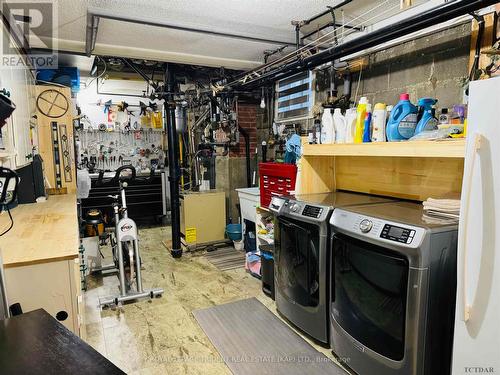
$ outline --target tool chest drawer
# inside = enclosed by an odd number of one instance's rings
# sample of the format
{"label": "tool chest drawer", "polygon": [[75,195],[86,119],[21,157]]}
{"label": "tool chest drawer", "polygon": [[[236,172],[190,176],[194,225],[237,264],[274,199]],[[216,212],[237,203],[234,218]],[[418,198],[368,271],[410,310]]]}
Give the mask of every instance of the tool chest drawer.
{"label": "tool chest drawer", "polygon": [[[131,218],[136,219],[158,216],[162,216],[166,214],[164,211],[166,207],[164,200],[166,199],[163,192],[161,176],[157,175],[151,178],[138,178],[130,183],[126,190],[128,213]],[[87,198],[81,200],[82,208],[82,217],[85,217],[86,212],[92,209],[97,209],[101,211],[104,217],[113,218],[112,199],[107,196],[120,194],[118,186],[108,186],[105,181],[102,185],[97,185],[97,180],[93,178],[91,189]]]}
{"label": "tool chest drawer", "polygon": [[296,165],[279,163],[259,163],[260,183],[260,194],[261,206],[268,207],[273,196],[289,195],[295,188],[297,169]]}

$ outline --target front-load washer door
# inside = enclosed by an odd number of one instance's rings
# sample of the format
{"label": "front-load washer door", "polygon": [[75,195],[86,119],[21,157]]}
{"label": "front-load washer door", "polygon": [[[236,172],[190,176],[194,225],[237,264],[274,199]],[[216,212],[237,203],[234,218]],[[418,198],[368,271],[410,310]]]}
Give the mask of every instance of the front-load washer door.
{"label": "front-load washer door", "polygon": [[345,236],[338,234],[333,237],[333,264],[332,315],[338,325],[353,338],[366,347],[383,356],[395,361],[401,361],[405,353],[405,326],[409,263],[404,257],[377,246]]}
{"label": "front-load washer door", "polygon": [[314,307],[318,306],[320,294],[319,285],[320,281],[319,262],[319,243],[320,239],[318,226],[281,217],[279,219],[279,235],[275,250],[276,274],[276,287],[282,295],[290,301],[297,304],[307,307]]}

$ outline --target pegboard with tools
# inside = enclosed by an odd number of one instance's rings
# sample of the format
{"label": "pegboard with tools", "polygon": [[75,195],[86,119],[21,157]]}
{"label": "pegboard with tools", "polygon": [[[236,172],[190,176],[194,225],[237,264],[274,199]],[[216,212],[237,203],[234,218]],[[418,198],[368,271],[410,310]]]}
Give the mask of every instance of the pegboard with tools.
{"label": "pegboard with tools", "polygon": [[85,130],[81,129],[76,132],[78,152],[79,158],[78,162],[81,168],[88,168],[91,172],[95,170],[113,171],[123,165],[132,165],[136,168],[137,172],[146,172],[163,167],[165,162],[164,141],[164,131],[150,128],[146,129],[128,130],[115,130],[111,131],[104,127],[99,130],[89,129]]}

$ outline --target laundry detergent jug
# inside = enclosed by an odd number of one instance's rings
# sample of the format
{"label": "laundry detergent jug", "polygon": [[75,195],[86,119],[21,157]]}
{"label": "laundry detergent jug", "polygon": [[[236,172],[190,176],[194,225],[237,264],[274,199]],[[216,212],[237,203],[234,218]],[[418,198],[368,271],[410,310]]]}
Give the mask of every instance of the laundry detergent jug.
{"label": "laundry detergent jug", "polygon": [[415,135],[423,131],[427,131],[436,130],[438,127],[438,120],[435,116],[435,104],[437,103],[437,99],[429,98],[421,98],[418,102],[419,111],[418,116],[418,122],[415,131]]}
{"label": "laundry detergent jug", "polygon": [[405,93],[400,95],[400,100],[397,105],[393,108],[387,125],[387,129],[386,133],[388,141],[393,142],[406,140],[410,138],[414,135],[417,122],[418,108],[409,101],[409,94]]}
{"label": "laundry detergent jug", "polygon": [[365,97],[361,97],[359,103],[357,107],[357,116],[355,130],[354,143],[362,143],[363,141],[364,127],[366,116],[366,110],[368,102],[368,99]]}

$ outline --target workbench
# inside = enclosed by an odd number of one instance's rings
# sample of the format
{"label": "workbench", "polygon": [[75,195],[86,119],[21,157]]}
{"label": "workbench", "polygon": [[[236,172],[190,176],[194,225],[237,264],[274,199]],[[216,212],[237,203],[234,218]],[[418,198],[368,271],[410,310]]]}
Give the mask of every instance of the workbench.
{"label": "workbench", "polygon": [[[13,228],[0,239],[0,248],[4,265],[7,293],[9,304],[20,303],[24,312],[42,308],[55,317],[65,326],[76,334],[82,337],[84,332],[79,329],[83,327],[84,309],[83,298],[81,292],[79,252],[79,238],[76,197],[74,194],[49,196],[46,202],[21,205],[11,210],[14,222]],[[3,212],[0,216],[0,231],[8,227],[10,223],[7,213]]]}

